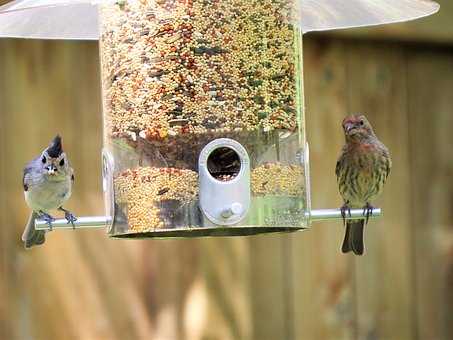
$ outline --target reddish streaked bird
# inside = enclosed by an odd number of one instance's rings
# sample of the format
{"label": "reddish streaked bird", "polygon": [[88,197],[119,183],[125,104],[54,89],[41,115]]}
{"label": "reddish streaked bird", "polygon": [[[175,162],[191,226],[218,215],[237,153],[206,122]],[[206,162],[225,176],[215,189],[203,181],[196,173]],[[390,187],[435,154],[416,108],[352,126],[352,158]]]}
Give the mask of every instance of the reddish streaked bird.
{"label": "reddish streaked bird", "polygon": [[391,168],[392,163],[389,152],[385,145],[379,141],[366,117],[362,115],[351,115],[344,119],[342,125],[345,136],[345,144],[342,149],[341,153],[336,165],[336,175],[340,193],[344,201],[341,211],[344,219],[350,208],[362,208],[367,219],[353,220],[347,220],[345,236],[342,247],[342,252],[347,253],[351,251],[357,255],[362,255],[364,251],[363,230],[373,209],[370,202],[381,193]]}

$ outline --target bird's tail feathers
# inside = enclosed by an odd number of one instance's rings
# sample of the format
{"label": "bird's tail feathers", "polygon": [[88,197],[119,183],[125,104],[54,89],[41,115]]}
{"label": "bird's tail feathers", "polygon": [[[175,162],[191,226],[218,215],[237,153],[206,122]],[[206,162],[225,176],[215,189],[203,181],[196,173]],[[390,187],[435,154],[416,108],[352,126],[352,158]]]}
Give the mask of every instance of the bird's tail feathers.
{"label": "bird's tail feathers", "polygon": [[44,243],[45,241],[45,231],[41,230],[36,230],[35,227],[35,220],[38,216],[37,212],[32,212],[26,226],[22,236],[22,240],[24,243],[25,248],[28,249],[34,246],[40,245]]}
{"label": "bird's tail feathers", "polygon": [[351,220],[346,223],[346,229],[345,236],[342,247],[342,252],[345,253],[352,251],[357,255],[363,255],[364,251],[364,242],[363,238],[364,230],[364,222],[366,222],[362,219],[360,220]]}

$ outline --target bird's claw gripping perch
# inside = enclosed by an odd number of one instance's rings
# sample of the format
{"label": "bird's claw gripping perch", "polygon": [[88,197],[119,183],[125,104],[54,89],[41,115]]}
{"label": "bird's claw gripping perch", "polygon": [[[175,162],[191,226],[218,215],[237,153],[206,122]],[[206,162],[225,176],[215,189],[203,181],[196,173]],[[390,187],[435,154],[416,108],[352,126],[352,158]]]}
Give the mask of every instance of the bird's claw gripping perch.
{"label": "bird's claw gripping perch", "polygon": [[343,220],[343,224],[346,225],[346,213],[347,211],[350,218],[351,216],[351,210],[349,206],[345,203],[340,209]]}
{"label": "bird's claw gripping perch", "polygon": [[65,213],[65,218],[68,222],[68,224],[71,224],[73,228],[74,230],[75,228],[74,222],[78,220],[77,219],[72,213],[68,212]]}
{"label": "bird's claw gripping perch", "polygon": [[363,215],[364,215],[366,219],[365,224],[368,224],[369,218],[369,217],[373,215],[373,211],[374,207],[372,206],[367,202],[363,209]]}
{"label": "bird's claw gripping perch", "polygon": [[77,218],[69,211],[61,207],[58,209],[62,211],[65,213],[65,219],[67,220],[67,224],[71,224],[74,230],[75,228],[74,222],[77,221]]}
{"label": "bird's claw gripping perch", "polygon": [[55,221],[55,218],[50,215],[46,213],[41,211],[40,213],[39,211],[40,218],[41,218],[45,221],[49,228],[49,231],[52,231],[53,229],[52,222]]}

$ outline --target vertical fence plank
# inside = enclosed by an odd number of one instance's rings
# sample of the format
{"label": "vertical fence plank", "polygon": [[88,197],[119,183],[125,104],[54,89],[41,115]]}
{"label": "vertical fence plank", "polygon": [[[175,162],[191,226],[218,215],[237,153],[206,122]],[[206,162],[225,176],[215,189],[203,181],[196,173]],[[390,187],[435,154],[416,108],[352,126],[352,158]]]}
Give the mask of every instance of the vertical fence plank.
{"label": "vertical fence plank", "polygon": [[264,235],[251,237],[250,242],[251,293],[253,322],[253,339],[292,339],[291,331],[290,327],[287,323],[291,317],[288,313],[287,307],[290,302],[289,300],[287,286],[288,282],[291,278],[291,274],[285,271],[284,262],[291,261],[285,255],[284,248],[289,236],[285,235]]}
{"label": "vertical fence plank", "polygon": [[351,42],[348,46],[348,82],[350,112],[363,113],[369,118],[378,137],[390,150],[393,162],[393,167],[382,197],[375,202],[375,206],[382,205],[384,216],[377,221],[371,221],[365,229],[365,241],[366,251],[365,256],[356,258],[356,268],[359,338],[394,339],[413,339],[415,326],[413,317],[414,303],[414,291],[412,279],[411,256],[412,227],[411,222],[411,193],[409,157],[409,145],[407,103],[406,68],[403,50],[397,46],[380,44],[373,46],[369,44],[359,46]]}
{"label": "vertical fence plank", "polygon": [[[10,251],[11,247],[11,229],[7,224],[6,205],[8,198],[5,188],[6,184],[6,172],[8,168],[8,153],[5,136],[6,132],[6,126],[5,113],[0,109],[0,196],[0,248],[0,273],[1,277],[0,284],[0,338],[4,339],[13,338],[13,328],[9,320],[9,312],[11,308],[11,296],[9,293],[9,282],[8,278],[10,274],[11,264],[11,255]],[[0,79],[0,108],[4,107],[8,99],[5,95],[7,84],[2,76]],[[8,44],[4,41],[0,41],[0,61],[4,59],[4,49]]]}
{"label": "vertical fence plank", "polygon": [[247,239],[237,238],[210,238],[201,240],[195,239],[145,241],[152,246],[147,247],[143,246],[145,260],[142,264],[145,273],[143,282],[144,288],[144,299],[149,307],[148,312],[155,326],[155,339],[183,339],[192,340],[205,339],[246,340],[251,338],[251,316],[249,282],[249,251]]}
{"label": "vertical fence plank", "polygon": [[250,274],[251,270],[250,253],[251,249],[247,238],[217,238],[200,240],[200,268],[206,291],[207,303],[205,327],[199,339],[222,339],[231,340],[242,339],[246,340],[252,338],[252,328],[253,322],[251,313],[252,309],[251,305],[253,296],[250,290]]}
{"label": "vertical fence plank", "polygon": [[415,247],[413,253],[416,272],[414,278],[416,285],[418,339],[451,339],[453,332],[452,320],[453,310],[452,291],[453,255],[453,183],[452,179],[453,169],[453,136],[452,132],[453,120],[453,59],[450,53],[441,52],[437,53],[415,50],[408,60],[408,73],[409,107],[411,135],[411,182],[414,192],[412,199],[413,208],[412,210]]}
{"label": "vertical fence plank", "polygon": [[[313,223],[311,230],[293,235],[294,322],[296,339],[352,339],[354,332],[354,306],[353,269],[351,259],[341,254],[340,249],[344,231],[341,222]],[[344,47],[343,43],[330,40],[318,40],[307,38],[304,42],[304,67],[307,133],[310,147],[311,187],[313,208],[330,208],[339,207],[342,203],[338,193],[334,170],[337,158],[344,140],[341,128],[341,122],[347,110],[346,94],[347,90]]]}

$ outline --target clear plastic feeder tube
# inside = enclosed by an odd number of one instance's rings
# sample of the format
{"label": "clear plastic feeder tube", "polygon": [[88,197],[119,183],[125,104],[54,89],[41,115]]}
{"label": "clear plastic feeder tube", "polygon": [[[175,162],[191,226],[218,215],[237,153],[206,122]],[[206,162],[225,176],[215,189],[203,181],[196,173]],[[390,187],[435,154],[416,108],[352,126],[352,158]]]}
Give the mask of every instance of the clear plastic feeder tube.
{"label": "clear plastic feeder tube", "polygon": [[100,40],[104,110],[105,151],[112,158],[114,215],[111,235],[128,237],[199,235],[238,235],[306,228],[307,194],[304,154],[305,141],[302,96],[302,31],[288,19],[299,13],[298,0],[248,0],[204,1],[144,0],[100,6],[101,35]]}

